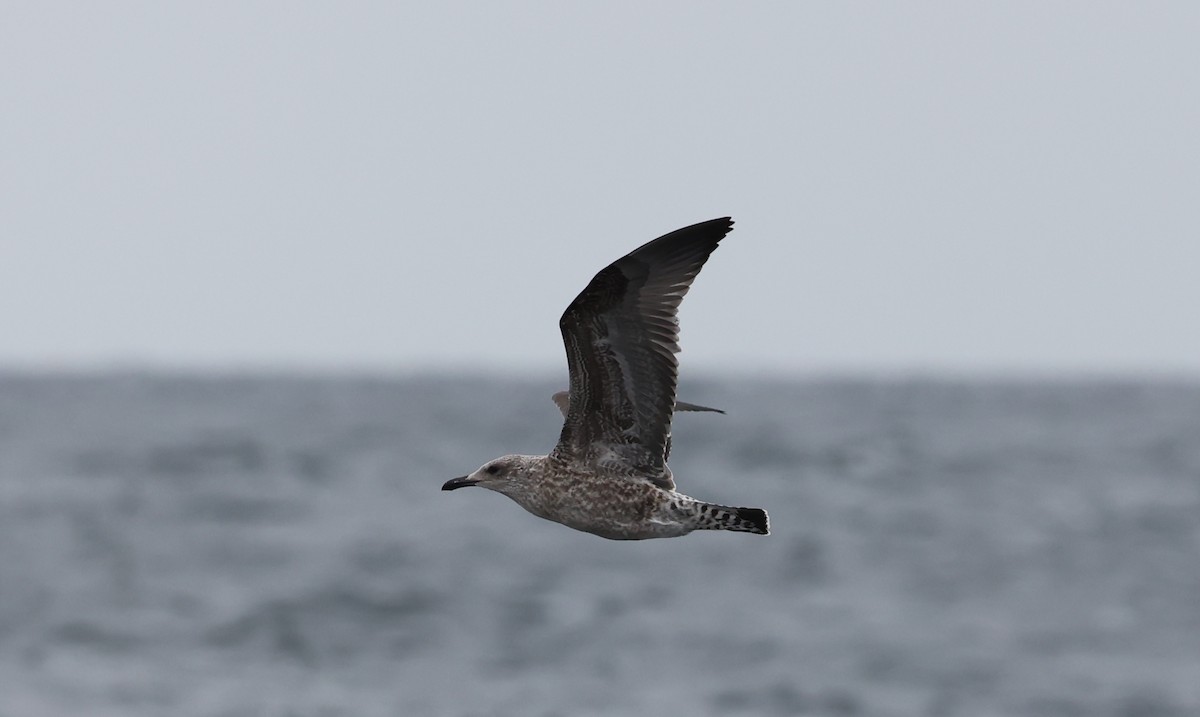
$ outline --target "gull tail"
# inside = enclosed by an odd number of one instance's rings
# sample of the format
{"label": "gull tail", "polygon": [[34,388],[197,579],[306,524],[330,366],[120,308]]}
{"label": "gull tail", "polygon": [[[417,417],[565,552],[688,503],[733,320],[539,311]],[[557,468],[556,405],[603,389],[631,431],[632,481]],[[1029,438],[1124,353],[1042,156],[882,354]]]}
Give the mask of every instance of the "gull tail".
{"label": "gull tail", "polygon": [[765,535],[769,534],[769,523],[768,516],[765,510],[757,508],[733,507],[702,503],[699,506],[700,513],[697,527],[701,529],[726,530],[744,532]]}

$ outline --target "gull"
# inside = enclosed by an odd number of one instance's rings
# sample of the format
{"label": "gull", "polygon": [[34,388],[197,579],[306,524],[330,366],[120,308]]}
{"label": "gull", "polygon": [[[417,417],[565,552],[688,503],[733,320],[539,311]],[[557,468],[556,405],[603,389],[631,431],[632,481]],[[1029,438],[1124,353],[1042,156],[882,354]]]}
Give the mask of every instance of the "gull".
{"label": "gull", "polygon": [[683,536],[696,530],[723,530],[769,534],[768,517],[763,509],[725,506],[701,501],[676,491],[673,474],[668,466],[671,421],[675,410],[717,410],[676,401],[679,342],[678,307],[704,263],[733,227],[732,219],[724,217],[682,228],[651,241],[602,269],[570,304],[559,321],[568,360],[569,391],[553,396],[565,417],[558,443],[548,455],[507,455],[489,461],[470,474],[446,481],[441,490],[478,486],[506,495],[533,515],[612,540],[635,540]]}

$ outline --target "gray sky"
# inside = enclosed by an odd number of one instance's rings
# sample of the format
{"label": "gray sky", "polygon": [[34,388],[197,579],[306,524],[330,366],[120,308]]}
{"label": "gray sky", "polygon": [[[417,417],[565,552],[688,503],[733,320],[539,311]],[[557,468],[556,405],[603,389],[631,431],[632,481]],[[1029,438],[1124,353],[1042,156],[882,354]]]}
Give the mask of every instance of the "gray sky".
{"label": "gray sky", "polygon": [[738,224],[700,276],[682,309],[684,370],[738,367],[792,371],[1200,371],[1200,3],[270,3],[37,3],[4,3],[0,21],[0,366],[143,366],[565,371],[557,317],[597,270],[647,240],[685,224],[729,214]]}

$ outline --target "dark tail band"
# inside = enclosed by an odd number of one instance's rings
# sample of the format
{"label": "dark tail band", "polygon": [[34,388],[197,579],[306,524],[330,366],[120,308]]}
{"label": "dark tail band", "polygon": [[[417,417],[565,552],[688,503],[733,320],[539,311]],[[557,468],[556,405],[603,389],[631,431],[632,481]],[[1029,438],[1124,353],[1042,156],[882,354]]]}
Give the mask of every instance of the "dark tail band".
{"label": "dark tail band", "polygon": [[757,508],[736,508],[735,511],[738,518],[750,527],[741,529],[747,532],[766,535],[769,534],[769,523],[768,516],[765,510]]}
{"label": "dark tail band", "polygon": [[731,507],[705,503],[698,504],[699,511],[697,525],[697,529],[738,531],[764,535],[769,534],[769,523],[767,514],[763,509],[751,508]]}

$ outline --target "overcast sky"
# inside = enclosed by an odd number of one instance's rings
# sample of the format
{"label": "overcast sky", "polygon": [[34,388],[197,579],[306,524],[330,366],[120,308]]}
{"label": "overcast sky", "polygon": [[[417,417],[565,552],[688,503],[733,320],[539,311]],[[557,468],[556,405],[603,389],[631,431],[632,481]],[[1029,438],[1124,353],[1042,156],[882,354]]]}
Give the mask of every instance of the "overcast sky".
{"label": "overcast sky", "polygon": [[566,372],[556,319],[596,271],[638,245],[677,227],[728,214],[738,223],[697,280],[681,311],[684,370],[1044,372],[1200,372],[1200,3],[494,3],[33,3],[3,3],[0,19],[0,366],[351,369],[404,372],[434,368]]}

